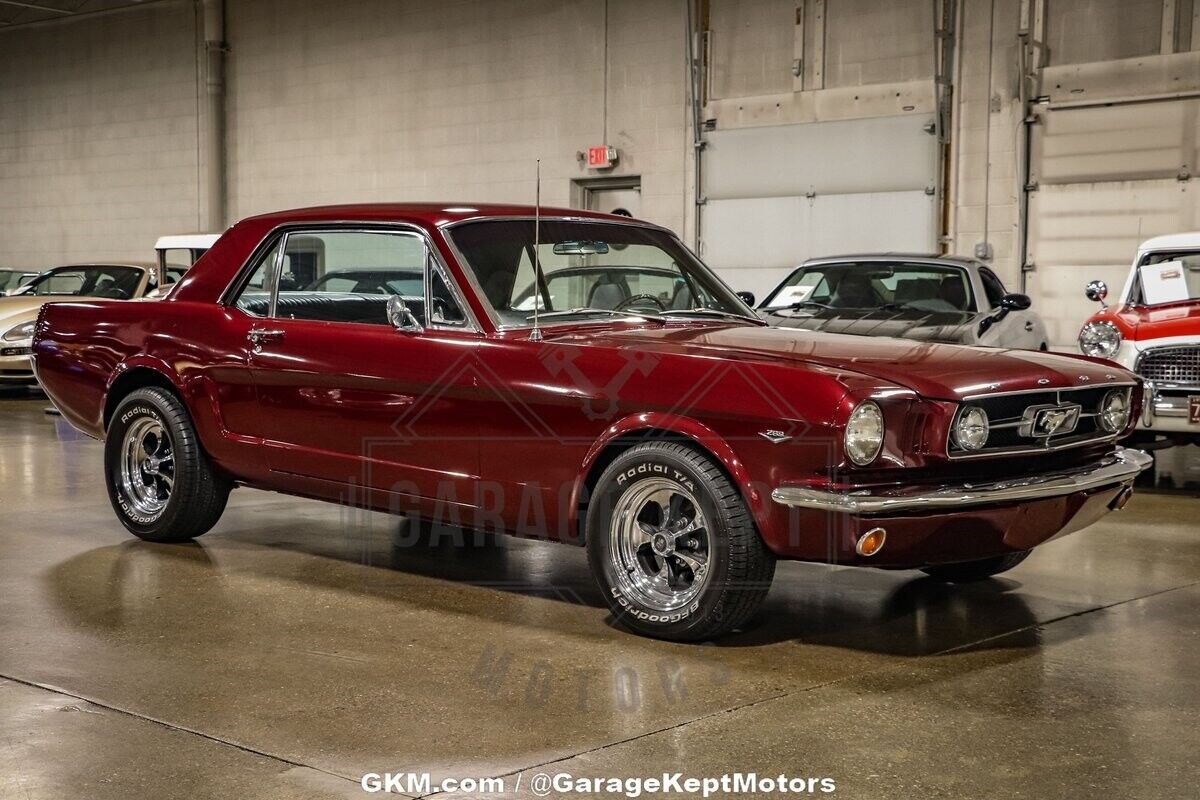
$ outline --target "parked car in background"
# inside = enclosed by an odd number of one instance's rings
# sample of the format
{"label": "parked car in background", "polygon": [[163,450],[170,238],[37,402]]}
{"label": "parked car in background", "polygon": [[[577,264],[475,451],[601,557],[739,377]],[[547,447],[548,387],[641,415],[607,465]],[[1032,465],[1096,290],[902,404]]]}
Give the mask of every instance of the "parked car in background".
{"label": "parked car in background", "polygon": [[142,297],[153,284],[154,270],[150,264],[86,264],[60,267],[48,270],[38,275],[23,287],[20,294],[0,298],[0,384],[32,384],[36,382],[30,360],[33,332],[40,309],[45,303],[78,303],[96,299],[127,300]]}
{"label": "parked car in background", "polygon": [[1200,232],[1155,237],[1141,244],[1121,293],[1113,304],[1107,305],[1108,288],[1103,281],[1092,281],[1085,290],[1088,297],[1102,306],[1086,323],[1079,334],[1079,349],[1086,355],[1107,358],[1140,375],[1145,382],[1146,396],[1137,439],[1149,447],[1191,443],[1200,444]]}
{"label": "parked car in background", "polygon": [[186,272],[219,238],[220,234],[199,233],[161,236],[155,244],[156,256],[156,279],[157,287],[148,294],[152,297],[156,297],[165,293],[174,283],[178,282]]}
{"label": "parked car in background", "polygon": [[894,254],[870,254],[811,259],[795,270],[758,305],[759,312],[772,326],[861,335],[898,337],[917,340],[1035,350],[1048,350],[1047,329],[1026,295],[1010,293],[991,269],[977,260],[945,256]]}
{"label": "parked car in background", "polygon": [[13,293],[37,277],[38,272],[26,270],[6,269],[0,269],[0,297]]}
{"label": "parked car in background", "polygon": [[[233,226],[167,299],[153,303],[92,302],[44,308],[33,342],[38,377],[66,420],[105,443],[104,482],[118,518],[135,536],[158,542],[189,540],[217,524],[233,486],[244,485],[411,515],[450,525],[584,544],[602,594],[618,621],[643,634],[677,640],[709,639],[740,625],[762,604],[779,558],[923,571],[947,581],[978,580],[1013,568],[1042,542],[1082,528],[1125,504],[1149,456],[1117,445],[1131,428],[1141,395],[1136,377],[1114,366],[1081,357],[770,329],[668,230],[627,218],[575,210],[520,207],[381,204],[295,210],[251,218]],[[320,284],[318,277],[364,266],[423,276],[416,296],[368,294]],[[637,294],[610,289],[636,264]],[[584,282],[555,295],[560,278]]]}

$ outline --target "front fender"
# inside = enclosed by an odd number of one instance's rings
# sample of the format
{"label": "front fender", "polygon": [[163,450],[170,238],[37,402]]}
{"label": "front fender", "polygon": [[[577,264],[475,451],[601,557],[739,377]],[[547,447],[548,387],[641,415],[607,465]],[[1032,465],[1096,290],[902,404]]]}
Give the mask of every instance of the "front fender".
{"label": "front fender", "polygon": [[590,447],[579,469],[569,505],[569,530],[581,530],[580,543],[584,539],[579,517],[580,504],[586,501],[587,481],[601,456],[609,447],[622,438],[649,434],[675,436],[694,442],[714,457],[730,477],[741,493],[761,531],[768,522],[769,491],[752,480],[744,462],[725,438],[708,426],[693,418],[659,412],[643,412],[627,416],[610,425]]}

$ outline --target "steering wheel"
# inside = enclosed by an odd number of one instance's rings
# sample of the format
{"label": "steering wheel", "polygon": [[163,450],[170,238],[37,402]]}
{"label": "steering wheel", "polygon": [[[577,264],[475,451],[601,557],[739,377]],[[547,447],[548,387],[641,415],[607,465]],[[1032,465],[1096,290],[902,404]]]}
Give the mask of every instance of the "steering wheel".
{"label": "steering wheel", "polygon": [[612,310],[617,311],[623,311],[640,301],[649,301],[658,307],[659,311],[665,312],[667,307],[657,296],[649,294],[637,294],[623,300],[616,304]]}

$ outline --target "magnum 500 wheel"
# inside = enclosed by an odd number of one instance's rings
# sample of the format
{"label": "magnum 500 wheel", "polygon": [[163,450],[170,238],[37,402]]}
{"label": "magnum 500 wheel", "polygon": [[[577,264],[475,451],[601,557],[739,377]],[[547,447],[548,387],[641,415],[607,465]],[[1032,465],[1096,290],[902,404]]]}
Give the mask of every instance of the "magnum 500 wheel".
{"label": "magnum 500 wheel", "polygon": [[156,542],[177,542],[189,540],[206,532],[218,521],[224,509],[230,488],[229,483],[216,474],[201,448],[187,410],[175,395],[163,389],[151,387],[134,391],[121,401],[110,423],[105,442],[105,480],[109,496],[117,515],[126,528],[140,538]]}
{"label": "magnum 500 wheel", "polygon": [[653,637],[682,641],[711,639],[744,623],[760,605],[771,583],[776,559],[764,545],[736,487],[710,459],[688,445],[671,442],[654,442],[638,445],[621,454],[601,475],[588,510],[586,537],[590,566],[615,617],[630,630]]}

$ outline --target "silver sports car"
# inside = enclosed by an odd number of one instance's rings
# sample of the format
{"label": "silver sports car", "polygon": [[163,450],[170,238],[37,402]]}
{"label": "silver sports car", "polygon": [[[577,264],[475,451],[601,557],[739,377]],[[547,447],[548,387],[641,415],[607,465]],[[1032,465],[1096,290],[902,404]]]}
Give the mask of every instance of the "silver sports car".
{"label": "silver sports car", "polygon": [[1027,295],[1010,293],[989,266],[973,259],[945,256],[898,254],[868,254],[812,259],[799,266],[758,305],[758,313],[772,325],[848,334],[882,336],[1021,349],[1048,350],[1047,331]]}

